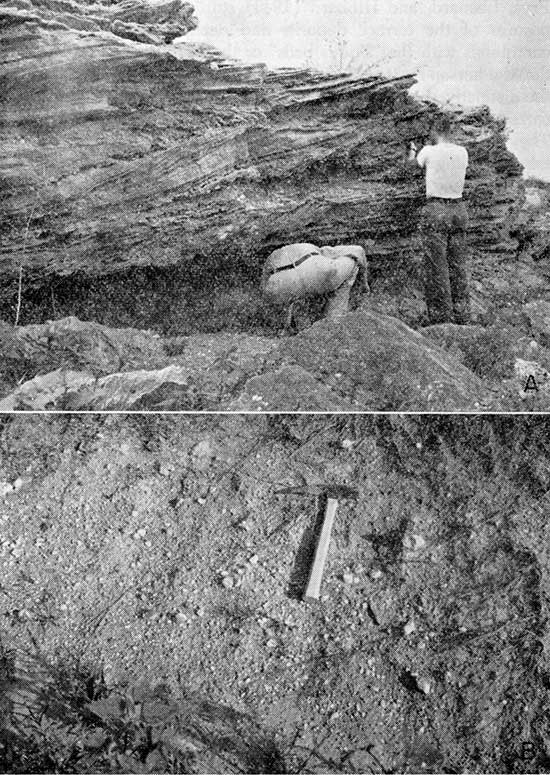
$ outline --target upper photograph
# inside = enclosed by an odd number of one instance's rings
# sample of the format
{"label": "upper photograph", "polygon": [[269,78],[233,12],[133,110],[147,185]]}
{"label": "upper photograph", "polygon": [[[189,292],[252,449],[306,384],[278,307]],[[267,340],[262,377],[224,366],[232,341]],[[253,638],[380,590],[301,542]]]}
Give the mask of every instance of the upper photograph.
{"label": "upper photograph", "polygon": [[550,176],[547,42],[550,36],[550,17],[539,0],[493,2],[434,0],[195,0],[4,0],[0,10],[0,411],[178,411],[475,412],[550,411]]}

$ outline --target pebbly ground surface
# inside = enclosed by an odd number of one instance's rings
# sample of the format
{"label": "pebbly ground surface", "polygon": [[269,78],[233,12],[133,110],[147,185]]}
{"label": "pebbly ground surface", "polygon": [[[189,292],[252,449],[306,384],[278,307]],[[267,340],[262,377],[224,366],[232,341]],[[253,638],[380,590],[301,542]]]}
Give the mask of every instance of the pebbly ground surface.
{"label": "pebbly ground surface", "polygon": [[[108,684],[163,681],[230,712],[244,713],[274,738],[287,772],[546,772],[550,769],[548,595],[550,588],[549,526],[546,514],[550,471],[547,419],[539,418],[206,417],[80,416],[3,416],[1,429],[0,574],[1,645],[54,664],[74,662],[100,666]],[[301,601],[326,488],[339,484],[356,488],[358,497],[341,500],[319,604]]]}

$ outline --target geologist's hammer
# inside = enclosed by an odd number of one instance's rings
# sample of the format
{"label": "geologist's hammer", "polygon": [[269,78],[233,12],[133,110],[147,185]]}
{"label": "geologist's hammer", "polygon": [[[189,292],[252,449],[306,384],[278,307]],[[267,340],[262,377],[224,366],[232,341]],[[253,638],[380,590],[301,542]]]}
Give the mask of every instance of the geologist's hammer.
{"label": "geologist's hammer", "polygon": [[357,496],[357,492],[351,488],[340,485],[328,489],[326,493],[327,499],[322,527],[318,537],[313,560],[310,571],[308,583],[303,597],[304,601],[316,601],[319,599],[323,574],[329,549],[332,530],[337,509],[339,502],[338,497],[344,497]]}

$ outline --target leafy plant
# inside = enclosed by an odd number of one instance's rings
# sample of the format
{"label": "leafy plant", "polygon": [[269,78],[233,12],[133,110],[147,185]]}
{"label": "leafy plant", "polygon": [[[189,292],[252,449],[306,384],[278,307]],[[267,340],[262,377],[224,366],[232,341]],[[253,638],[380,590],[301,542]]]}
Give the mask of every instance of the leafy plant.
{"label": "leafy plant", "polygon": [[5,720],[0,732],[0,772],[21,773],[55,772],[60,773],[164,773],[284,771],[282,760],[276,747],[251,718],[187,692],[177,694],[165,684],[150,685],[146,683],[108,685],[100,673],[75,667],[66,669],[37,663],[34,678],[32,667],[23,679],[11,662],[0,688]]}

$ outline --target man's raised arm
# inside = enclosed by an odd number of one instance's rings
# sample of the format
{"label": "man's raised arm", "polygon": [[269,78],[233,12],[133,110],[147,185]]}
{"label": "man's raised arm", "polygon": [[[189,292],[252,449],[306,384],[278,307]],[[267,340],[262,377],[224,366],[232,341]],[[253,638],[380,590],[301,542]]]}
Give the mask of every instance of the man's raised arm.
{"label": "man's raised arm", "polygon": [[409,149],[407,159],[407,164],[412,166],[417,164],[417,157],[418,149],[413,140],[409,144]]}

